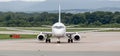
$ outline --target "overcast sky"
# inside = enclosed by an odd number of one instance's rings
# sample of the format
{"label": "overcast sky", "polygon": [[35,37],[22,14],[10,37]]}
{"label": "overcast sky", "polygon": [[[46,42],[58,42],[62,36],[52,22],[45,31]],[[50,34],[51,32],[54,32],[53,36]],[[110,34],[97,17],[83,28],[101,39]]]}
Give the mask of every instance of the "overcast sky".
{"label": "overcast sky", "polygon": [[60,2],[62,9],[92,9],[106,7],[116,7],[120,8],[120,0],[0,0],[0,11],[40,11],[53,10],[57,10],[58,9],[58,5]]}

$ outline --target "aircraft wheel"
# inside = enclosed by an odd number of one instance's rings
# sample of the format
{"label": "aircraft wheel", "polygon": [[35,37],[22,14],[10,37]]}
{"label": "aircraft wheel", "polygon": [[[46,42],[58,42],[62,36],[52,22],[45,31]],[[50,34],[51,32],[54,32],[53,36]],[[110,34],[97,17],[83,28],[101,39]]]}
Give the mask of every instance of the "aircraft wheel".
{"label": "aircraft wheel", "polygon": [[46,39],[46,43],[51,43],[51,39]]}
{"label": "aircraft wheel", "polygon": [[68,43],[70,43],[70,39],[68,39]]}
{"label": "aircraft wheel", "polygon": [[60,43],[60,41],[57,41],[57,43]]}
{"label": "aircraft wheel", "polygon": [[72,42],[70,43],[73,43],[73,39],[69,40]]}
{"label": "aircraft wheel", "polygon": [[49,39],[49,43],[51,43],[51,39]]}
{"label": "aircraft wheel", "polygon": [[73,43],[73,39],[68,39],[68,43]]}

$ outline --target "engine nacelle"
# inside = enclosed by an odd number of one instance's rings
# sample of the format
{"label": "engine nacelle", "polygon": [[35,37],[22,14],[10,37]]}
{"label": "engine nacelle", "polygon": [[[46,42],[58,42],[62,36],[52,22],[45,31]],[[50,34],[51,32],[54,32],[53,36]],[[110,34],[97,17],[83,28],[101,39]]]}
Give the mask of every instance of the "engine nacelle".
{"label": "engine nacelle", "polygon": [[79,41],[81,38],[81,36],[77,33],[72,35],[72,39],[76,40],[74,41]]}
{"label": "engine nacelle", "polygon": [[43,41],[46,39],[45,35],[41,33],[41,35],[40,33],[37,37],[38,40]]}

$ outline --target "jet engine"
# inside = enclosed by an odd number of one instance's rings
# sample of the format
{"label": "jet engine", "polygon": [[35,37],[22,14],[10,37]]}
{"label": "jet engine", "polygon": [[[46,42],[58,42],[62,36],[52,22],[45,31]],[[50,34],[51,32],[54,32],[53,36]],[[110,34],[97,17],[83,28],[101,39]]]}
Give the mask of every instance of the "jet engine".
{"label": "jet engine", "polygon": [[76,40],[74,41],[79,41],[81,38],[81,36],[77,33],[72,35],[72,39]]}
{"label": "jet engine", "polygon": [[45,35],[41,33],[37,36],[37,37],[38,40],[42,41],[46,39]]}

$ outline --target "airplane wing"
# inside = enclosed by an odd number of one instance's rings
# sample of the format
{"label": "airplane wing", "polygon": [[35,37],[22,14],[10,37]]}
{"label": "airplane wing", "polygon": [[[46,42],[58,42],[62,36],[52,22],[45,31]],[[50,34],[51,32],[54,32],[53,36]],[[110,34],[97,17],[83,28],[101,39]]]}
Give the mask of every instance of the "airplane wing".
{"label": "airplane wing", "polygon": [[41,35],[45,37],[46,34],[48,39],[49,38],[52,36],[52,32],[42,32],[37,36]]}
{"label": "airplane wing", "polygon": [[[79,32],[66,32],[67,35],[71,34],[75,34]],[[43,34],[52,34],[52,32],[40,32]]]}
{"label": "airplane wing", "polygon": [[66,35],[76,34],[78,32],[66,32]]}
{"label": "airplane wing", "polygon": [[43,34],[51,34],[52,36],[52,32],[40,32]]}

